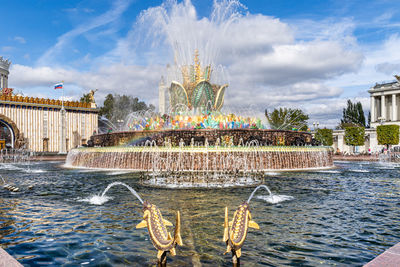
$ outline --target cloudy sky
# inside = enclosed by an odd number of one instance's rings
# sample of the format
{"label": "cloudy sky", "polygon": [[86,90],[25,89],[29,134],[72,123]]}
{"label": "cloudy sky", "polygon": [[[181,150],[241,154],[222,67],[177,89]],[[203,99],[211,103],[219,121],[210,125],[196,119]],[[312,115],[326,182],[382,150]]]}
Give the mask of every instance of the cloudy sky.
{"label": "cloudy sky", "polygon": [[2,15],[0,42],[0,55],[13,61],[8,85],[24,95],[43,97],[59,98],[62,93],[51,86],[64,80],[66,97],[76,100],[91,89],[98,88],[96,95],[97,103],[101,105],[107,93],[131,94],[157,106],[158,94],[157,88],[161,75],[167,75],[166,65],[182,64],[191,58],[190,51],[198,47],[202,60],[216,66],[214,73],[218,82],[229,82],[224,105],[227,111],[261,114],[266,108],[287,107],[301,108],[311,117],[309,122],[319,121],[320,126],[333,127],[337,125],[347,99],[361,101],[367,114],[369,107],[369,97],[367,90],[377,82],[392,80],[394,74],[400,74],[400,2],[386,0],[368,1],[312,1],[279,0],[259,1],[220,1],[202,0],[182,1],[130,0],[85,0],[81,1],[20,0],[3,2],[1,7]]}

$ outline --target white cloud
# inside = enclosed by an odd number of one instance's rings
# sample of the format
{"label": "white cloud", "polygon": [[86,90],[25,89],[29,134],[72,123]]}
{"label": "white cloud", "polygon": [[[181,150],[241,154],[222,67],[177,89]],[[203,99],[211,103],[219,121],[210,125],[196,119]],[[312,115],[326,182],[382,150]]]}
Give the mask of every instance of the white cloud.
{"label": "white cloud", "polygon": [[[239,109],[249,107],[262,114],[264,109],[285,106],[302,108],[317,118],[324,114],[332,120],[339,115],[346,100],[341,98],[343,84],[336,82],[345,77],[354,77],[359,68],[369,63],[370,57],[365,58],[353,34],[354,24],[350,19],[317,21],[291,21],[285,22],[270,16],[233,12],[242,9],[241,5],[231,6],[227,10],[217,5],[229,3],[225,1],[216,3],[217,11],[209,18],[197,18],[195,9],[188,0],[178,4],[171,0],[164,5],[143,11],[139,19],[132,24],[132,28],[124,38],[115,39],[115,48],[96,58],[90,51],[80,51],[84,56],[78,60],[74,59],[68,64],[70,68],[59,67],[56,59],[77,37],[114,21],[127,9],[128,3],[124,1],[117,1],[110,10],[87,23],[80,25],[59,37],[56,44],[43,54],[36,67],[13,64],[9,83],[21,88],[38,87],[50,87],[56,82],[63,80],[74,87],[73,92],[77,98],[84,92],[98,87],[97,100],[100,104],[107,93],[121,93],[135,95],[156,105],[158,93],[157,88],[159,79],[166,71],[164,65],[174,62],[173,47],[178,51],[177,59],[178,63],[192,63],[194,49],[199,49],[201,61],[215,64],[213,75],[223,74],[220,82],[230,82],[226,95],[226,106]],[[388,41],[386,50],[396,49],[397,36],[392,41]],[[85,72],[79,69],[82,65],[87,65]],[[94,40],[103,37],[99,34]],[[388,69],[389,64],[382,69]]]}
{"label": "white cloud", "polygon": [[25,44],[26,42],[25,38],[24,38],[20,36],[16,36],[15,35],[14,40],[22,44]]}
{"label": "white cloud", "polygon": [[97,28],[105,25],[114,21],[119,18],[122,13],[129,7],[131,1],[125,0],[119,0],[114,2],[112,8],[103,14],[93,19],[89,22],[80,24],[79,26],[60,36],[58,39],[56,44],[45,52],[38,61],[38,65],[45,65],[54,64],[55,62],[54,58],[58,55],[63,52],[67,45],[71,42],[78,36]]}
{"label": "white cloud", "polygon": [[[355,90],[360,90],[362,87],[365,92],[377,82],[388,81],[393,80],[393,74],[400,74],[400,50],[397,48],[400,47],[400,38],[397,34],[393,34],[387,39],[378,44],[362,46],[365,59],[359,70],[355,73],[348,73],[334,79],[328,81],[329,85],[341,87],[358,88]],[[367,108],[369,108],[368,104]]]}
{"label": "white cloud", "polygon": [[14,47],[10,46],[3,46],[2,49],[3,52],[9,52],[15,49]]}
{"label": "white cloud", "polygon": [[58,82],[64,81],[66,92],[71,87],[73,92],[71,96],[75,96],[77,100],[81,96],[83,92],[87,92],[91,89],[100,89],[96,96],[98,103],[102,103],[104,96],[109,93],[115,93],[142,96],[141,98],[154,103],[154,97],[149,92],[149,88],[155,91],[157,87],[159,79],[159,73],[163,70],[158,66],[149,66],[145,67],[135,66],[130,66],[119,64],[110,65],[101,67],[95,71],[91,71],[83,72],[72,69],[66,69],[58,67],[54,68],[46,67],[31,67],[17,64],[13,64],[10,71],[12,74],[9,78],[9,82],[14,87],[28,91],[33,88],[33,93],[39,86],[42,90],[52,90],[53,85]]}

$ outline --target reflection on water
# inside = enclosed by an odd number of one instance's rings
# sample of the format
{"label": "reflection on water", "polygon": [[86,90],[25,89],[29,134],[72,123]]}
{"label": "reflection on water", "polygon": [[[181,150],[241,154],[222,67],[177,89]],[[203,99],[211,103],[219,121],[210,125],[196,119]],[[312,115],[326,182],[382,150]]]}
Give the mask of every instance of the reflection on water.
{"label": "reflection on water", "polygon": [[[153,265],[156,260],[156,253],[145,231],[137,231],[135,227],[142,215],[140,202],[124,187],[111,187],[106,194],[108,201],[94,205],[87,202],[93,196],[99,196],[110,182],[121,181],[136,190],[144,200],[149,200],[158,206],[167,220],[174,221],[176,210],[180,210],[182,219],[182,236],[185,246],[179,247],[177,256],[169,259],[168,266],[192,266],[199,262],[204,266],[230,266],[230,256],[221,254],[225,251],[225,245],[222,241],[224,213],[224,207],[234,210],[249,197],[254,188],[190,189],[167,189],[140,186],[137,173],[86,172],[59,168],[59,163],[33,163],[29,165],[3,164],[0,168],[0,173],[7,181],[19,187],[22,192],[12,193],[0,187],[0,245],[26,266],[61,265],[106,266]],[[258,190],[250,204],[252,215],[260,226],[260,231],[250,231],[242,251],[241,263],[247,266],[272,265],[362,265],[400,240],[399,200],[400,190],[399,169],[375,163],[359,164],[339,162],[336,170],[327,172],[296,172],[270,173],[265,176],[265,182],[274,196],[292,198],[276,203],[265,190]]]}

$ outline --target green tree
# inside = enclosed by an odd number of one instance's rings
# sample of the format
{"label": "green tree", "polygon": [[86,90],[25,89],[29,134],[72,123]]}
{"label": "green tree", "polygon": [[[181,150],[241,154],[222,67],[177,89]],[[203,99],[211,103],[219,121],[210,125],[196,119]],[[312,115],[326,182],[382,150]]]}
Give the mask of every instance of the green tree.
{"label": "green tree", "polygon": [[106,97],[102,107],[101,107],[99,112],[99,116],[104,116],[109,120],[111,120],[112,116],[112,112],[114,107],[114,98],[112,94],[108,94]]}
{"label": "green tree", "polygon": [[319,141],[322,145],[327,146],[332,146],[333,144],[333,131],[334,130],[325,128],[323,129],[317,129],[315,136],[315,139]]}
{"label": "green tree", "polygon": [[353,147],[358,146],[364,145],[365,141],[365,128],[363,127],[346,127],[345,130],[345,141],[346,145],[353,146]]}
{"label": "green tree", "polygon": [[100,116],[104,116],[115,125],[117,121],[126,119],[129,114],[133,112],[144,111],[154,111],[155,107],[152,105],[147,105],[145,102],[141,101],[136,97],[129,96],[125,95],[116,95],[108,94],[105,100],[103,105],[100,109],[99,114]]}
{"label": "green tree", "polygon": [[349,99],[347,102],[347,107],[343,109],[343,117],[339,126],[339,128],[344,129],[348,127],[358,127],[356,126],[365,127],[366,125],[366,121],[361,102],[354,103]]}
{"label": "green tree", "polygon": [[308,129],[307,122],[309,116],[303,113],[303,111],[299,109],[284,108],[275,109],[269,113],[268,110],[265,110],[265,115],[272,129],[288,130],[292,130],[292,128],[296,128],[302,131],[306,131]]}
{"label": "green tree", "polygon": [[397,145],[399,142],[399,126],[397,125],[381,125],[377,127],[377,134],[378,144],[381,145],[386,145],[388,149],[390,145]]}

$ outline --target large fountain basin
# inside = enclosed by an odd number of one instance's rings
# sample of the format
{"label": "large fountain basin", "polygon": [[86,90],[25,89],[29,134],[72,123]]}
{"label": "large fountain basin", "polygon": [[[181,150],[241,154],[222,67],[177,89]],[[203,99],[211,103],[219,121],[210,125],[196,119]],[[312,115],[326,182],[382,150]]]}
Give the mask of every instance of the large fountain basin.
{"label": "large fountain basin", "polygon": [[136,171],[219,171],[228,172],[235,171],[252,172],[257,171],[280,170],[296,170],[313,169],[333,167],[333,162],[332,158],[333,152],[330,147],[294,147],[272,146],[250,147],[133,147],[120,147],[105,147],[79,148],[71,150],[68,154],[66,162],[66,167],[72,167],[106,169],[124,169]]}

